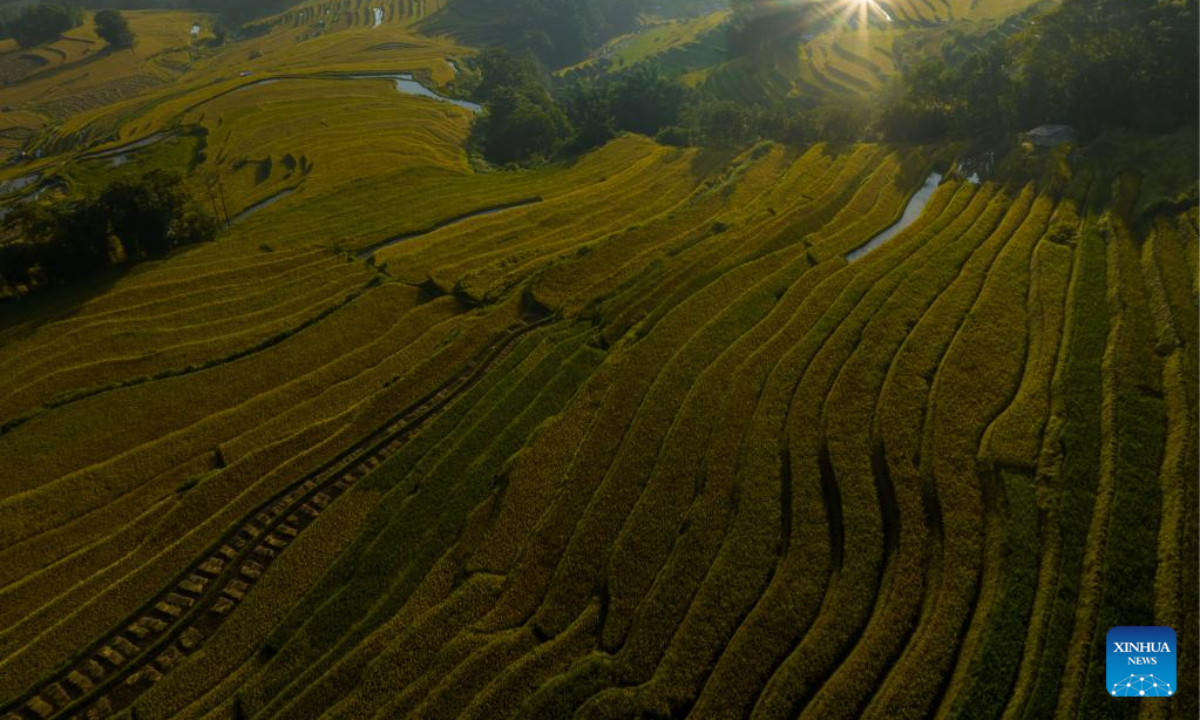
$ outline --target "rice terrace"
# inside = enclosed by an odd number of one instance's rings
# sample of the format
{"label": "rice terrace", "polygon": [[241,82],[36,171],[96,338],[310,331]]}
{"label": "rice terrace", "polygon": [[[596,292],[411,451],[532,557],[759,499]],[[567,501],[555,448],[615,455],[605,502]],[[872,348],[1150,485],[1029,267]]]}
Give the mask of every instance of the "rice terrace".
{"label": "rice terrace", "polygon": [[859,720],[1192,720],[1200,715],[1200,401],[1200,203],[1198,199],[1198,0],[301,0],[0,0],[0,720],[452,720]]}

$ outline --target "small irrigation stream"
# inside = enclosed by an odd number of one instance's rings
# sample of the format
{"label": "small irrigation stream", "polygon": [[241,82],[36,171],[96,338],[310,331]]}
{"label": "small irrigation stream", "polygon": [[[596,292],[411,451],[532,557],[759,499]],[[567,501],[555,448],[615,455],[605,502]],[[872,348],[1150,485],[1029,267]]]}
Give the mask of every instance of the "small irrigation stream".
{"label": "small irrigation stream", "polygon": [[230,224],[234,224],[269,206],[295,192],[296,188],[289,188],[280,191],[244,209],[229,220]]}
{"label": "small irrigation stream", "polygon": [[857,248],[844,256],[849,263],[856,261],[894,237],[911,225],[921,214],[940,183],[943,177],[940,173],[934,172],[927,177],[923,186],[915,193],[906,206],[899,220]]}
{"label": "small irrigation stream", "polygon": [[391,73],[389,74],[363,74],[340,76],[345,78],[362,80],[369,79],[386,79],[394,81],[397,91],[403,94],[419,96],[449,103],[468,110],[476,115],[482,112],[482,105],[468,101],[449,97],[440,94],[417,81],[411,73]]}
{"label": "small irrigation stream", "polygon": [[388,80],[393,82],[397,91],[402,94],[418,96],[452,104],[466,109],[475,114],[481,113],[483,109],[479,104],[443,95],[416,80],[414,74],[409,72],[381,72],[374,73],[294,75],[266,78],[247,83],[225,91],[205,101],[211,100],[229,93],[247,90],[251,88],[284,81],[309,80]]}
{"label": "small irrigation stream", "polygon": [[139,140],[103,150],[84,153],[78,156],[77,160],[111,159],[114,166],[120,166],[129,160],[129,153],[158,143],[172,137],[174,133],[165,131],[155,133]]}
{"label": "small irrigation stream", "polygon": [[0,183],[0,195],[6,195],[18,192],[40,181],[42,174],[41,172],[35,172],[5,181]]}

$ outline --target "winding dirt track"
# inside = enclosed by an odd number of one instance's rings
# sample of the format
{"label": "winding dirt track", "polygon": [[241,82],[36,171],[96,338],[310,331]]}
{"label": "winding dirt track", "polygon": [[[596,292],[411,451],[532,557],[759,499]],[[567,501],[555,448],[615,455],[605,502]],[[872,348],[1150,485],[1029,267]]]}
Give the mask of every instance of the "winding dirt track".
{"label": "winding dirt track", "polygon": [[125,708],[209,638],[249,592],[265,570],[320,513],[356,482],[406,445],[407,441],[511,352],[524,335],[543,324],[547,319],[513,327],[480,352],[458,373],[357,444],[283,490],[245,516],[153,598],[100,639],[83,650],[67,664],[18,697],[0,706],[2,720],[101,719]]}

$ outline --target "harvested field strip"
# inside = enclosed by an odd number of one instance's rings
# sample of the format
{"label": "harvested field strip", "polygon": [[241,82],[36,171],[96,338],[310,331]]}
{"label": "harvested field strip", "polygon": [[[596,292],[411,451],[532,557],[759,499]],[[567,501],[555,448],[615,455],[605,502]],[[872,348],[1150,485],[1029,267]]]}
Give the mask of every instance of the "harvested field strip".
{"label": "harvested field strip", "polygon": [[[445,442],[450,432],[466,420],[483,398],[494,394],[505,379],[511,377],[514,370],[538,344],[535,337],[517,346],[503,363],[498,364],[495,370],[464,395],[461,401],[454,404],[443,413],[421,434],[385,465],[383,470],[372,476],[375,487],[360,486],[360,491],[387,492],[392,486],[391,475],[394,471],[398,476],[408,476],[414,465],[436,447]],[[370,551],[375,535],[359,537],[331,572],[327,574],[296,610],[275,632],[269,641],[272,647],[281,648],[285,657],[294,650],[286,645],[294,636],[299,637],[307,634],[307,629],[302,626],[319,613],[322,604],[341,593],[348,572]],[[336,671],[319,679],[319,673],[313,675],[313,684],[298,696],[304,700],[298,707],[311,707],[313,695],[319,695],[335,678]],[[403,495],[396,494],[390,502],[396,504]],[[380,524],[380,516],[376,515],[371,522]],[[392,557],[393,562],[401,559]],[[374,650],[367,653],[373,656]]]}
{"label": "harvested field strip", "polygon": [[[237,528],[212,545],[213,555],[198,560],[196,565],[179,575],[181,585],[146,605],[158,613],[158,623],[141,621],[136,614],[129,619],[147,632],[135,634],[155,645],[136,656],[125,655],[131,663],[105,677],[93,690],[76,695],[66,707],[57,708],[58,713],[78,712],[91,707],[123,707],[172,667],[182,655],[194,651],[204,637],[209,636],[241,599],[274,557],[328,505],[383,459],[398,451],[411,435],[512,350],[523,333],[517,330],[502,338],[456,377],[398,416],[395,420],[302,482],[271,498]],[[101,640],[88,651],[107,661],[114,645],[119,648],[131,643]],[[12,708],[40,697],[41,689],[29,691],[10,704]],[[213,579],[213,590],[203,591],[208,579]],[[239,562],[245,562],[238,574],[231,571]],[[222,595],[216,596],[216,586],[224,584]]]}
{"label": "harvested field strip", "polygon": [[[422,391],[445,380],[451,370],[470,360],[470,353],[486,344],[503,328],[508,313],[493,312],[486,322],[478,322],[462,329],[462,342],[437,353],[427,362],[419,363],[408,378],[413,384],[398,384],[380,393],[379,402],[362,408],[351,418],[339,418],[339,423],[319,423],[258,451],[208,479],[205,494],[192,493],[164,519],[161,530],[194,529],[171,547],[169,553],[154,557],[154,562],[139,566],[145,559],[121,562],[127,566],[117,587],[123,590],[125,598],[112,597],[112,588],[106,588],[99,599],[84,604],[72,618],[76,625],[87,625],[66,640],[68,649],[73,638],[98,634],[121,618],[122,606],[131,609],[149,593],[167,582],[180,565],[199,552],[243,512],[279,488],[370,432],[394,414],[394,408],[417,402]],[[155,537],[153,542],[172,542],[174,538]],[[225,498],[236,497],[235,501],[225,505]]]}
{"label": "harvested field strip", "polygon": [[[298,681],[285,670],[294,652],[322,654],[327,638],[339,640],[320,664],[334,660],[354,646],[350,643],[387,620],[424,576],[426,563],[433,563],[445,550],[447,522],[464,516],[488,488],[480,486],[482,478],[468,459],[476,450],[486,450],[477,460],[484,463],[499,463],[505,447],[510,447],[522,428],[544,416],[548,403],[564,402],[579,378],[577,373],[595,362],[595,351],[580,346],[580,331],[576,328],[560,339],[548,340],[523,360],[520,376],[510,386],[495,385],[473,414],[477,416],[461,436],[430,437],[423,448],[399,457],[375,477],[375,483],[386,483],[390,490],[372,523],[374,531],[350,563],[339,564],[340,585],[327,588],[333,594],[298,632],[302,643],[291,637],[282,647],[279,657],[263,682],[290,683]],[[430,518],[438,532],[430,535],[407,519],[415,514]],[[410,548],[410,553],[395,554],[397,544]],[[523,409],[506,418],[513,402]],[[347,572],[358,579],[350,583]]]}
{"label": "harvested field strip", "polygon": [[[262,474],[275,466],[270,464],[264,465],[259,458],[263,456],[269,458],[282,452],[282,458],[272,461],[278,463],[287,456],[288,451],[296,452],[296,441],[288,435],[298,436],[300,443],[307,442],[303,436],[311,434],[310,430],[322,431],[326,423],[322,422],[306,425],[309,419],[301,414],[297,419],[301,427],[306,429],[300,433],[296,433],[294,429],[284,428],[283,442],[267,435],[269,443],[266,448],[258,450],[245,456],[251,463],[248,468],[240,468],[240,472],[224,471],[206,479],[205,492],[201,494],[192,493],[185,496],[186,501],[197,500],[199,505],[218,503],[210,511],[215,512],[229,498],[237,497],[242,491],[247,472],[252,480],[257,478],[256,472]],[[201,512],[197,515],[196,508],[188,508],[189,502],[185,502],[175,509],[160,527],[159,537],[155,538],[157,542],[166,542],[162,530],[169,529],[171,533],[182,533],[200,523],[208,516]],[[422,342],[413,346],[414,352],[410,353],[406,351],[400,355],[407,357],[409,363],[418,362],[432,353],[426,342],[426,347],[418,347]],[[376,423],[383,422],[391,412],[371,422],[372,413],[362,412],[358,414],[366,420],[366,427],[361,427],[362,432],[368,431]],[[139,561],[135,561],[131,558],[122,559],[121,564],[126,567],[126,573],[132,568],[138,567],[137,562],[144,562],[144,557]],[[234,456],[234,449],[227,449],[223,454],[228,456],[228,460],[233,461],[242,459]],[[81,620],[92,622],[95,614],[79,616]],[[200,469],[208,469],[212,466],[207,456]],[[116,500],[123,503],[133,497],[131,493]],[[349,422],[350,428],[358,424],[358,417]],[[74,588],[71,593],[78,595],[79,588]],[[98,578],[89,578],[88,582],[93,583]],[[418,384],[417,389],[430,386]],[[345,424],[348,418],[338,418]],[[435,304],[433,309],[437,318],[437,309]],[[420,327],[419,323],[414,322],[413,327]],[[241,464],[235,461],[233,467],[237,467]],[[175,520],[178,524],[170,524],[170,520]],[[395,395],[395,391],[383,395]],[[181,482],[183,478],[178,478],[175,483]],[[470,348],[471,344],[466,344],[464,348]],[[323,410],[322,406],[318,406],[316,410]],[[406,401],[411,402],[415,400],[411,398]],[[115,568],[111,573],[118,573]],[[83,598],[89,597],[84,593]],[[116,576],[123,577],[122,573]],[[414,381],[419,379],[414,377]]]}

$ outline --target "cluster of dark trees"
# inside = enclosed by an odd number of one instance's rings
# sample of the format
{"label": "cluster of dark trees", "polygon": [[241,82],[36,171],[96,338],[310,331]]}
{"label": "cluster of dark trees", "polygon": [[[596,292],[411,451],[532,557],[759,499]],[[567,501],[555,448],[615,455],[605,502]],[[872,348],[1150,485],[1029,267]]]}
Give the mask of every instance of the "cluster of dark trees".
{"label": "cluster of dark trees", "polygon": [[487,112],[475,125],[473,143],[491,163],[504,164],[551,158],[562,152],[577,152],[602,144],[622,130],[653,135],[680,121],[688,92],[682,85],[661,75],[650,66],[640,66],[626,73],[597,80],[578,80],[551,95],[549,79],[531,53],[515,54],[503,48],[486,50],[475,61],[480,80],[472,95],[487,106]]}
{"label": "cluster of dark trees", "polygon": [[108,43],[111,47],[119,49],[131,48],[135,41],[135,37],[123,15],[115,10],[105,9],[94,13],[94,24],[97,35]]}
{"label": "cluster of dark trees", "polygon": [[802,2],[780,2],[776,0],[731,0],[732,17],[727,29],[727,46],[732,54],[737,56],[752,55],[761,50],[769,50],[778,40],[793,43],[804,33],[817,31],[834,13],[824,6],[840,3],[844,6],[841,0],[806,0]]}
{"label": "cluster of dark trees", "polygon": [[486,19],[499,44],[517,54],[530,53],[545,65],[554,68],[564,67],[583,60],[593,50],[614,36],[636,29],[639,7],[645,0],[503,0],[455,0],[461,15]]}
{"label": "cluster of dark trees", "polygon": [[653,137],[666,144],[714,147],[741,147],[763,138],[796,145],[817,140],[852,141],[864,136],[871,114],[866,100],[836,98],[815,106],[779,102],[754,105],[717,99],[687,87],[649,64],[640,64],[622,73],[598,76],[576,75],[554,86],[531,54],[518,55],[503,49],[489,49],[474,60],[479,79],[472,95],[488,109],[474,127],[472,145],[490,162],[501,165],[551,159],[557,155],[575,153],[599,146],[622,132],[634,132]]}
{"label": "cluster of dark trees", "polygon": [[[79,26],[83,19],[83,11],[79,5],[44,1],[39,3],[21,7],[19,11],[0,20],[0,37],[15,39],[20,47],[27,48],[55,40],[65,32]],[[133,47],[135,38],[124,16],[116,10],[106,9],[95,12],[94,23],[97,34],[111,46],[119,49]]]}
{"label": "cluster of dark trees", "polygon": [[163,256],[174,247],[212,240],[218,231],[218,222],[198,207],[184,188],[180,175],[157,169],[140,177],[114,182],[95,198],[65,199],[50,203],[29,202],[16,206],[4,221],[9,240],[0,244],[0,286],[24,285],[28,287],[77,281],[113,265]]}
{"label": "cluster of dark trees", "polygon": [[76,5],[52,2],[41,2],[37,4],[23,6],[14,14],[10,14],[0,22],[0,37],[15,39],[19,46],[23,48],[32,47],[55,39],[63,33],[80,25],[83,18],[82,10]]}
{"label": "cluster of dark trees", "polygon": [[486,105],[487,113],[475,122],[470,143],[491,162],[499,164],[519,163],[552,157],[562,149],[564,138],[570,133],[569,124],[563,111],[551,96],[537,63],[528,55],[516,56],[503,48],[484,51],[474,60],[480,79],[472,94],[476,100]]}
{"label": "cluster of dark trees", "polygon": [[1118,127],[1160,132],[1197,122],[1198,17],[1196,0],[1064,0],[1058,8],[1035,18],[1027,30],[973,53],[955,65],[931,59],[908,69],[884,104],[879,124],[885,138],[901,140],[929,140],[948,135],[998,136],[1049,122],[1074,125],[1087,135]]}

